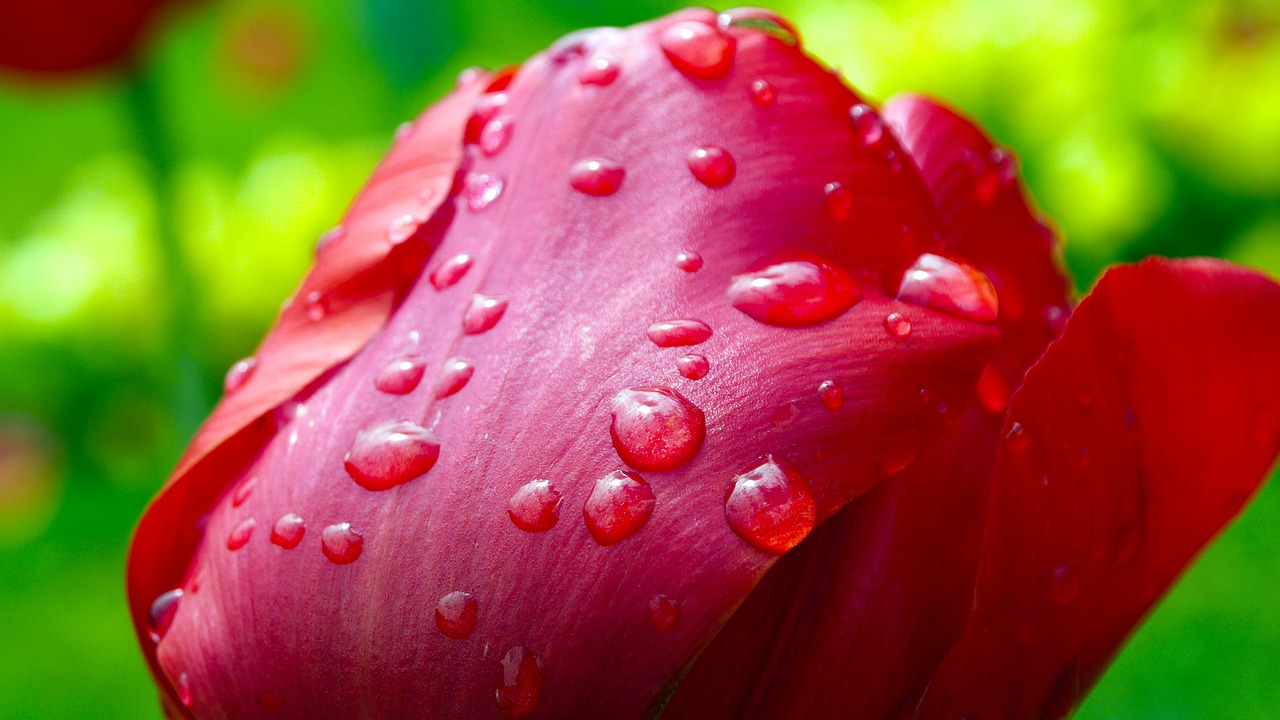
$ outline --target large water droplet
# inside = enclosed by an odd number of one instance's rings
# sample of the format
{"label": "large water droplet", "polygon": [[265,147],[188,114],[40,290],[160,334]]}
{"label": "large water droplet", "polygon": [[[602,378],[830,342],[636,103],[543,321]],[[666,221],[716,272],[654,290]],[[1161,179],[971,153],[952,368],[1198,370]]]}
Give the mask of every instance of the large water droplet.
{"label": "large water droplet", "polygon": [[732,155],[722,148],[711,146],[697,147],[690,153],[687,160],[689,168],[697,180],[708,187],[717,188],[725,186],[736,176],[736,163]]}
{"label": "large water droplet", "polygon": [[469,335],[481,334],[493,328],[503,316],[508,306],[508,302],[505,298],[482,295],[477,293],[472,299],[464,314],[463,321],[464,332]]}
{"label": "large water droplet", "polygon": [[150,636],[153,642],[159,642],[171,625],[184,592],[180,589],[172,589],[161,594],[151,604],[149,612],[149,626]]}
{"label": "large water droplet", "polygon": [[237,486],[232,495],[232,507],[239,507],[245,502],[252,493],[256,486],[258,481],[256,475],[246,479]]}
{"label": "large water droplet", "polygon": [[807,326],[831,320],[845,312],[861,299],[861,291],[851,276],[838,266],[818,258],[808,258],[777,263],[756,271],[733,276],[728,291],[728,298],[733,306],[759,322],[780,326]]}
{"label": "large water droplet", "polygon": [[559,510],[562,500],[562,495],[549,480],[535,479],[520,487],[509,500],[508,510],[511,520],[518,528],[527,532],[544,532],[555,526],[559,518]]}
{"label": "large water droplet", "polygon": [[778,97],[777,92],[773,85],[766,80],[762,79],[754,80],[750,88],[751,98],[755,105],[763,108],[775,105]]}
{"label": "large water droplet", "polygon": [[888,313],[883,322],[887,332],[896,337],[903,338],[910,335],[912,328],[910,321],[904,314],[898,312]]}
{"label": "large water droplet", "polygon": [[285,513],[272,525],[271,542],[284,549],[293,549],[299,545],[305,533],[305,523],[302,517],[294,513]]}
{"label": "large water droplet", "polygon": [[676,363],[679,374],[684,377],[691,380],[698,380],[706,376],[709,371],[709,361],[705,356],[694,354],[689,354],[678,359]]}
{"label": "large water droplet", "polygon": [[613,83],[618,77],[620,70],[620,64],[613,58],[604,54],[591,57],[580,70],[578,78],[580,83],[587,85],[607,86]]}
{"label": "large water droplet", "polygon": [[704,262],[702,256],[696,252],[687,250],[681,252],[677,255],[675,263],[677,268],[688,273],[693,273],[699,271],[703,266]]}
{"label": "large water droplet", "polygon": [[1076,598],[1080,589],[1080,582],[1079,571],[1071,562],[1057,567],[1053,572],[1051,584],[1051,597],[1055,602],[1063,604],[1068,603]]}
{"label": "large water droplet", "polygon": [[180,703],[185,707],[190,708],[193,704],[193,696],[190,684],[189,675],[185,672],[181,672],[178,677],[175,687],[176,694]]}
{"label": "large water droplet", "polygon": [[853,106],[849,112],[850,118],[855,131],[864,143],[871,146],[877,145],[883,140],[885,133],[885,127],[879,114],[868,105],[859,103]]}
{"label": "large water droplet", "polygon": [[248,357],[234,363],[227,372],[224,379],[224,391],[228,394],[234,393],[246,384],[258,366],[258,359],[254,357]]}
{"label": "large water droplet", "polygon": [[681,606],[679,601],[663,594],[659,594],[652,597],[648,605],[647,611],[648,621],[653,628],[660,631],[670,631],[675,629],[679,624],[681,616]]}
{"label": "large water droplet", "polygon": [[419,384],[425,371],[424,359],[419,356],[411,355],[398,358],[389,363],[375,378],[375,387],[382,392],[390,394],[403,395],[412,392]]}
{"label": "large water droplet", "polygon": [[828,380],[821,383],[818,389],[818,393],[821,404],[829,411],[838,411],[843,407],[844,401],[844,392],[842,386],[833,380]]}
{"label": "large water droplet", "polygon": [[496,156],[509,142],[514,127],[514,118],[509,115],[501,115],[487,122],[480,133],[478,144],[483,154],[488,157]]}
{"label": "large water droplet", "polygon": [[485,173],[473,173],[467,175],[464,181],[463,195],[466,201],[467,207],[472,211],[480,211],[492,204],[502,193],[504,186],[504,181],[497,175]]}
{"label": "large water droplet", "polygon": [[823,187],[824,201],[829,216],[836,221],[846,221],[853,207],[853,194],[841,182],[830,182]]}
{"label": "large water droplet", "polygon": [[588,195],[599,196],[607,196],[616,192],[625,178],[625,169],[619,164],[606,158],[588,158],[578,162],[570,169],[570,183],[573,188]]}
{"label": "large water droplet", "polygon": [[475,369],[471,361],[465,358],[455,357],[446,361],[436,385],[436,397],[441,400],[458,392],[465,387],[472,377]]}
{"label": "large water droplet", "polygon": [[229,534],[226,543],[227,549],[233,551],[237,550],[245,546],[251,538],[256,527],[256,521],[252,518],[247,518],[239,523]]}
{"label": "large water droplet", "polygon": [[513,647],[505,655],[501,662],[502,676],[495,689],[495,701],[498,709],[505,717],[514,718],[524,717],[533,711],[537,704],[543,686],[543,667],[540,659],[533,653],[522,647]]}
{"label": "large water droplet", "polygon": [[647,332],[648,336],[653,343],[660,347],[673,347],[697,345],[709,339],[713,335],[710,327],[701,321],[690,319],[677,319],[657,322],[650,326]]}
{"label": "large water droplet", "polygon": [[655,497],[649,485],[639,474],[629,471],[615,471],[598,480],[584,507],[584,517],[587,528],[597,543],[603,546],[611,545],[629,537],[642,529],[652,515],[656,502]]}
{"label": "large water droplet", "polygon": [[449,638],[461,640],[469,636],[475,628],[478,612],[478,604],[473,595],[460,591],[454,591],[443,596],[438,602],[435,615],[436,623],[439,630]]}
{"label": "large water droplet", "polygon": [[660,387],[637,387],[622,390],[613,398],[611,433],[614,446],[622,460],[632,467],[644,471],[671,470],[692,460],[700,449],[705,436],[705,414],[691,402],[672,389]]}
{"label": "large water droplet", "polygon": [[361,554],[363,547],[363,537],[351,528],[350,523],[342,522],[327,526],[322,532],[322,550],[325,556],[335,564],[343,565],[353,563]]}
{"label": "large water droplet", "polygon": [[938,255],[926,253],[920,256],[904,275],[897,294],[898,299],[954,316],[980,322],[995,322],[998,317],[998,299],[993,286],[985,275],[968,264]]}
{"label": "large water droplet", "polygon": [[436,290],[443,290],[454,285],[466,274],[473,264],[473,257],[467,253],[459,253],[441,263],[429,276],[430,281]]}
{"label": "large water droplet", "polygon": [[736,40],[715,27],[699,21],[680,21],[666,28],[660,35],[659,44],[665,55],[675,68],[684,74],[698,79],[718,79],[727,75],[732,66]]}
{"label": "large water droplet", "polygon": [[719,14],[716,25],[724,31],[733,28],[760,32],[791,46],[797,46],[801,43],[798,31],[788,20],[772,10],[759,7],[742,7],[728,10]]}
{"label": "large water droplet", "polygon": [[440,445],[433,432],[406,419],[379,423],[359,431],[344,459],[344,465],[348,473],[360,486],[372,491],[387,490],[426,473],[435,465],[440,453]]}
{"label": "large water droplet", "polygon": [[813,529],[816,519],[816,504],[808,482],[793,465],[782,458],[770,455],[756,467],[736,477],[725,503],[725,514],[731,529],[745,541],[759,550],[774,555],[781,555],[799,543]]}

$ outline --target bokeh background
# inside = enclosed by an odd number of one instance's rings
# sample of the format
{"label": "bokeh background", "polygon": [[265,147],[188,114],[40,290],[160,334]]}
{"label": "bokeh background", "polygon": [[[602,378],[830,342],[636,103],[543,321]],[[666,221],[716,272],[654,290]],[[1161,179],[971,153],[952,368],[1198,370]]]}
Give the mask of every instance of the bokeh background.
{"label": "bokeh background", "polygon": [[[129,59],[85,72],[36,74],[0,68],[0,718],[158,718],[156,700],[126,618],[122,566],[131,527],[217,394],[225,368],[251,350],[308,264],[316,238],[335,221],[402,123],[448,89],[461,68],[515,63],[579,26],[633,23],[676,8],[663,0],[550,0],[441,3],[436,0],[188,0],[163,5]],[[970,112],[1017,152],[1035,196],[1067,235],[1066,257],[1080,289],[1087,289],[1105,265],[1150,254],[1221,256],[1280,274],[1280,5],[1274,2],[935,0],[827,2],[797,0],[773,5],[799,23],[808,46],[875,99],[906,88],[933,92]],[[1277,718],[1280,708],[1280,485],[1275,483],[1195,566],[1122,654],[1082,711],[1084,718]],[[0,0],[1,14],[26,0]]]}

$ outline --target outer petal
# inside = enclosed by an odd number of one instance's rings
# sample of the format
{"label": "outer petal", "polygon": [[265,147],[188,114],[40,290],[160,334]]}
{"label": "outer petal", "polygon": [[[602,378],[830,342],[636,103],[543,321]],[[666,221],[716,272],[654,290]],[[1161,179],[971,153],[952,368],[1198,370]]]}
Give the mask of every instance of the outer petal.
{"label": "outer petal", "polygon": [[[927,443],[942,430],[936,407],[919,402],[921,388],[953,407],[962,402],[997,338],[988,327],[920,310],[909,340],[885,333],[884,316],[907,308],[879,291],[883,268],[906,264],[934,236],[933,213],[918,175],[889,161],[893,138],[867,146],[846,118],[855,96],[796,49],[765,33],[733,30],[738,46],[731,72],[713,81],[676,72],[658,47],[670,19],[621,33],[604,32],[529,62],[507,90],[512,135],[493,157],[475,157],[463,188],[504,187],[482,210],[458,210],[436,254],[442,260],[466,251],[475,262],[457,283],[441,291],[420,277],[382,335],[304,398],[306,412],[284,427],[242,477],[257,477],[256,488],[239,504],[226,495],[215,505],[184,585],[189,589],[157,654],[171,683],[185,676],[197,717],[301,716],[306,717],[483,717],[495,715],[494,690],[510,648],[523,647],[541,659],[544,681],[531,717],[641,717],[775,560],[741,541],[725,522],[724,499],[736,476],[768,452],[785,457],[809,479],[821,520],[880,481],[887,462]],[[641,472],[657,499],[651,519],[639,532],[606,547],[593,540],[579,511],[599,478],[624,468],[610,438],[610,399],[624,387],[672,386],[706,413],[707,439],[694,460],[673,470]],[[830,322],[803,328],[763,326],[729,305],[725,294],[733,276],[785,252],[823,255],[855,273],[863,300]],[[360,428],[403,417],[432,427],[442,446],[438,463],[425,475],[379,494],[359,488],[342,470],[342,457]],[[677,357],[692,348],[658,348],[644,336],[651,322],[684,317],[706,321],[715,334],[693,350],[710,358],[711,372],[700,381],[684,380],[675,371]],[[537,478],[550,479],[564,495],[560,520],[544,533],[521,532],[508,517],[508,498]],[[627,170],[618,192],[600,197],[578,192],[568,183],[573,164],[590,156],[611,159]],[[720,189],[700,185],[685,162],[691,148],[721,146],[737,158],[736,178]],[[456,590],[473,594],[478,612],[474,633],[460,641],[436,628],[435,601]],[[429,379],[408,395],[378,393],[372,377],[405,353],[424,359]],[[363,553],[351,564],[332,564],[321,551],[323,528],[345,521],[363,536]],[[475,373],[461,391],[437,400],[430,379],[449,357],[473,360]],[[506,311],[486,332],[465,334],[463,318],[477,293],[506,301]],[[287,511],[305,518],[307,533],[293,550],[267,542],[267,528]],[[847,183],[858,199],[848,222],[827,215],[821,187],[834,179]],[[578,83],[585,56],[608,53],[623,69],[611,86]],[[681,602],[681,619],[674,630],[656,630],[644,611],[657,593]],[[779,101],[770,109],[753,105],[748,87],[761,76],[776,83]],[[844,407],[831,412],[818,401],[818,384],[833,378],[844,386]],[[258,528],[240,550],[229,550],[227,539],[250,518]],[[697,251],[706,265],[690,275],[674,263],[681,250]],[[537,675],[536,664],[507,663],[511,680]],[[675,18],[712,24],[715,16],[695,10]]]}
{"label": "outer petal", "polygon": [[1201,548],[1243,507],[1280,451],[1280,297],[1280,287],[1259,274],[1216,261],[1150,261],[1110,271],[1072,317],[1063,336],[1030,372],[1010,408],[1010,428],[998,459],[973,611],[963,636],[931,681],[918,718],[1057,718],[1067,715],[1097,678],[1124,638]]}

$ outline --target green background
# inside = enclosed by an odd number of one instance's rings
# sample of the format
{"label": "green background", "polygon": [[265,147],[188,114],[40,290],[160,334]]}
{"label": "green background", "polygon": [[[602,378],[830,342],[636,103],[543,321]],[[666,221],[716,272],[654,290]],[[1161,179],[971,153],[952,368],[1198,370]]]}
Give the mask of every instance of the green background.
{"label": "green background", "polygon": [[[637,22],[676,7],[657,0],[559,0],[443,4],[426,0],[210,0],[166,14],[133,76],[100,73],[52,82],[0,73],[0,449],[0,538],[0,718],[158,718],[155,697],[127,621],[121,567],[131,527],[220,387],[224,369],[251,350],[309,262],[314,239],[334,222],[401,124],[450,87],[463,66],[515,63],[576,27]],[[1280,6],[1273,2],[912,2],[787,2],[775,4],[804,31],[807,45],[874,99],[908,88],[932,92],[974,115],[1019,155],[1032,191],[1067,235],[1067,260],[1083,290],[1107,264],[1153,253],[1218,255],[1280,273]],[[1280,718],[1280,487],[1274,483],[1191,571],[1124,651],[1081,713],[1088,718]],[[165,248],[179,247],[197,270],[170,293]],[[162,121],[138,125],[148,111]]]}

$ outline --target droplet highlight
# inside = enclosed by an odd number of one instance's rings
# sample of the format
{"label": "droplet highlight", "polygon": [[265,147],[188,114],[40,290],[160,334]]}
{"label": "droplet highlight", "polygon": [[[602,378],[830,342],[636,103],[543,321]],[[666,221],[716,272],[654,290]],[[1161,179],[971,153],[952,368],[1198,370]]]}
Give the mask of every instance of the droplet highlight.
{"label": "droplet highlight", "polygon": [[482,153],[487,157],[493,157],[500,153],[507,145],[513,132],[514,118],[509,115],[501,115],[491,120],[485,124],[479,136],[478,143]]}
{"label": "droplet highlight", "polygon": [[830,182],[823,186],[824,202],[828,215],[834,220],[840,222],[847,220],[851,212],[853,204],[853,194],[840,182]]}
{"label": "droplet highlight", "polygon": [[248,499],[256,487],[258,480],[256,475],[246,479],[237,486],[232,495],[232,507],[240,507]]}
{"label": "droplet highlight", "polygon": [[860,103],[853,106],[849,112],[850,119],[855,132],[864,143],[869,146],[875,146],[883,140],[885,133],[885,129],[881,116],[867,104]]}
{"label": "droplet highlight", "polygon": [[637,387],[622,390],[613,397],[611,432],[613,444],[621,459],[629,466],[642,471],[658,471],[674,469],[692,460],[700,449],[705,437],[705,417],[703,412],[686,398],[674,390],[663,387]]}
{"label": "droplet highlight", "polygon": [[607,55],[596,55],[588,60],[583,66],[579,73],[578,79],[580,83],[585,85],[608,86],[616,80],[620,73],[620,65],[615,59]]}
{"label": "droplet highlight", "polygon": [[753,547],[771,555],[781,555],[802,541],[814,527],[816,520],[816,505],[810,486],[798,469],[782,458],[771,455],[754,468],[736,477],[725,502],[725,512],[729,525],[735,533]]}
{"label": "droplet highlight", "polygon": [[763,108],[771,107],[776,104],[778,95],[774,86],[766,80],[762,79],[757,79],[750,85],[750,95],[753,102],[756,106]]}
{"label": "droplet highlight", "polygon": [[384,491],[425,474],[435,465],[440,453],[440,445],[432,431],[406,419],[379,423],[359,431],[344,459],[345,470],[359,486],[372,491]]}

